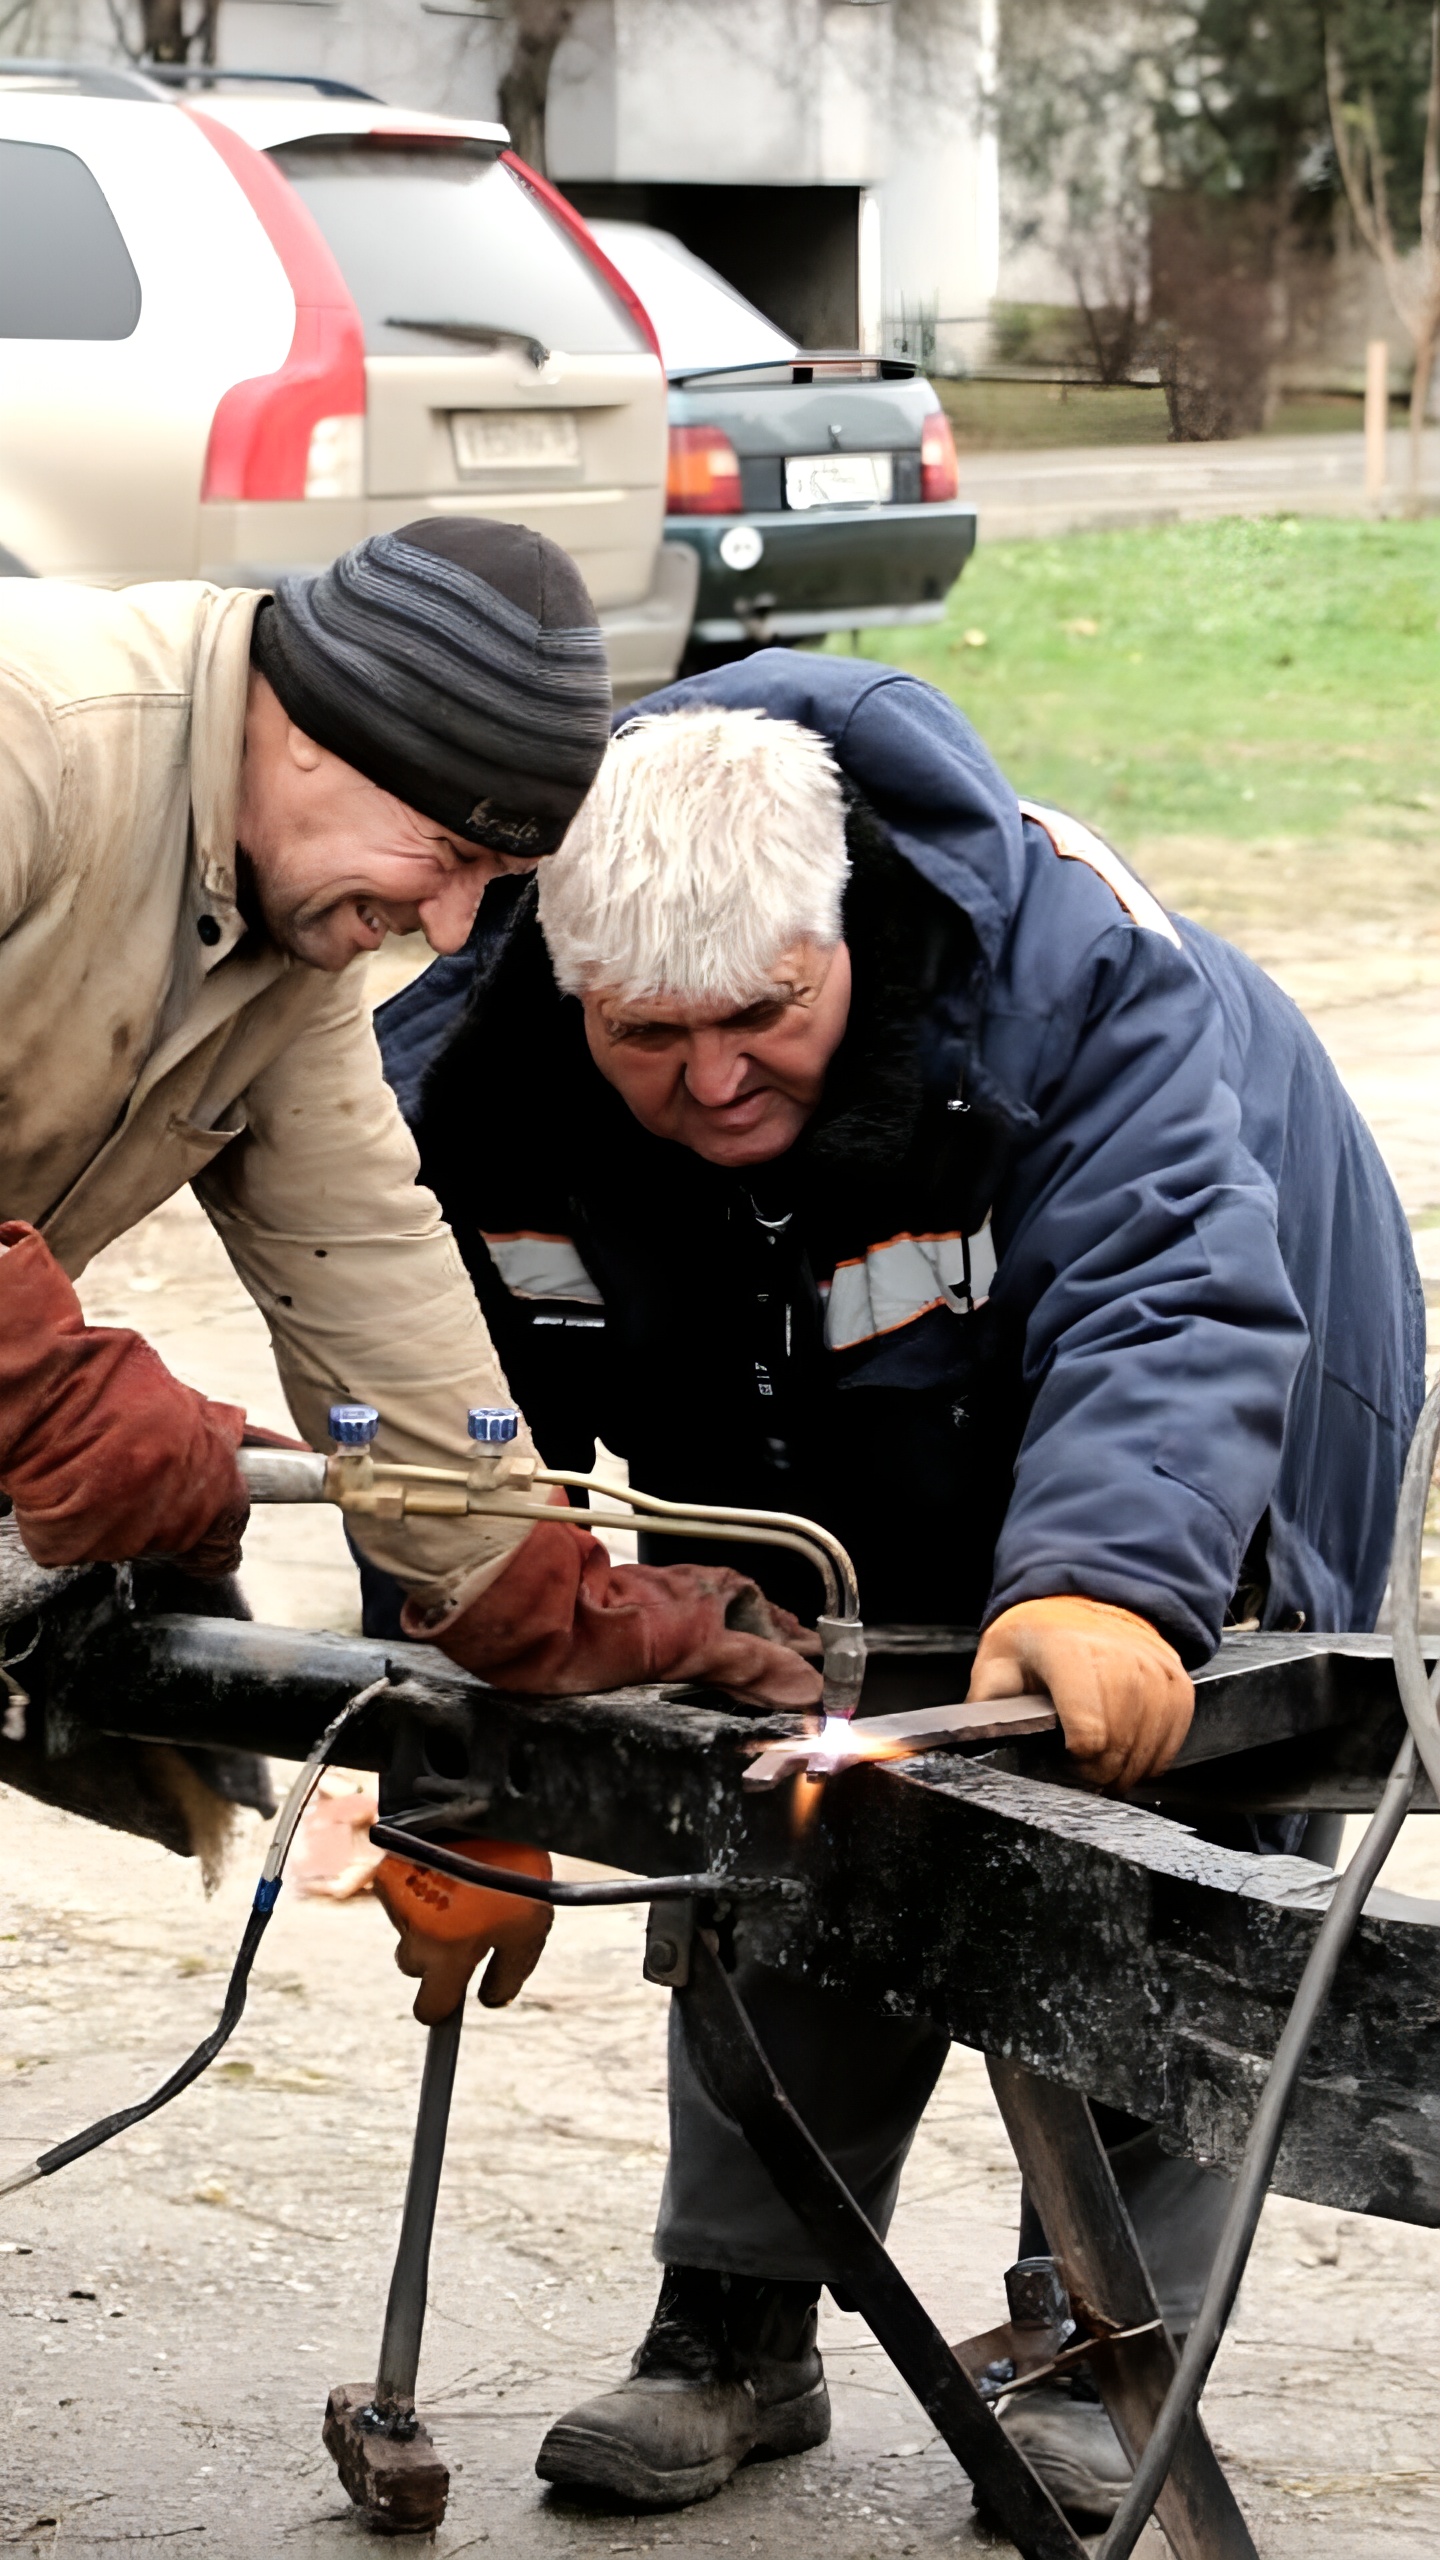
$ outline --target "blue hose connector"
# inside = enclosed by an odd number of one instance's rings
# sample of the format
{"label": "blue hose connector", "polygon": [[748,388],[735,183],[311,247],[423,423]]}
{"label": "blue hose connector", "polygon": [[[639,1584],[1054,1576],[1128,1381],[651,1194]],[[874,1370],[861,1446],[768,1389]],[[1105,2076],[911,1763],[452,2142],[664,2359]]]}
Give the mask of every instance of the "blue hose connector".
{"label": "blue hose connector", "polygon": [[481,1406],[469,1408],[467,1420],[468,1433],[472,1441],[485,1445],[512,1443],[518,1436],[520,1417],[518,1409],[512,1406]]}
{"label": "blue hose connector", "polygon": [[380,1415],[377,1409],[366,1404],[352,1403],[336,1403],[329,1408],[328,1427],[333,1442],[340,1448],[361,1448],[369,1446],[376,1438],[380,1424]]}

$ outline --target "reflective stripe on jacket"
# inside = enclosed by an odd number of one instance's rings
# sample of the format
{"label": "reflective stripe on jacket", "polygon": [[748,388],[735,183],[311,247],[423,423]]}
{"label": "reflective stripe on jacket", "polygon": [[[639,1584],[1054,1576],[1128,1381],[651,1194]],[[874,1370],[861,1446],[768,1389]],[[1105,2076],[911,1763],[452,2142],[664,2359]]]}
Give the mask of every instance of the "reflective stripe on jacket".
{"label": "reflective stripe on jacket", "polygon": [[[853,1545],[872,1612],[956,1621],[1050,1592],[1083,1592],[1146,1614],[1194,1661],[1211,1651],[1256,1529],[1264,1523],[1270,1626],[1369,1626],[1383,1592],[1402,1454],[1422,1391],[1423,1304],[1405,1220],[1374,1144],[1305,1020],[1260,969],[1211,934],[1166,914],[1109,847],[1059,812],[1023,809],[956,708],[895,669],[776,649],[669,689],[639,708],[659,712],[696,701],[760,709],[815,729],[886,830],[934,961],[906,1019],[892,1010],[865,1089],[822,1126],[857,1039],[854,1013],[818,1116],[789,1161],[745,1186],[640,1131],[588,1059],[573,1002],[559,997],[523,893],[483,918],[474,948],[385,1009],[381,1043],[417,1117],[426,1174],[438,1190],[541,1435],[601,1432],[651,1490],[816,1507]],[[524,1228],[568,1240],[605,1310],[599,1334],[551,1300],[544,1335],[530,1331],[482,1240]],[[477,1074],[515,1059],[513,1145],[476,1144]],[[912,1050],[917,1088],[903,1147],[882,1144],[889,1050]],[[975,1261],[986,1214],[994,1272],[982,1294]]]}

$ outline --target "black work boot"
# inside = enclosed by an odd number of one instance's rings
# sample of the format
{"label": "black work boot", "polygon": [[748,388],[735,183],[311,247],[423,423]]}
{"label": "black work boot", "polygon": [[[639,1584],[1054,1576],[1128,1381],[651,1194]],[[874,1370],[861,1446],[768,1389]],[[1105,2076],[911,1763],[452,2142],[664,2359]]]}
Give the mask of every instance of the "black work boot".
{"label": "black work boot", "polygon": [[539,2477],[569,2490],[604,2491],[637,2508],[681,2507],[713,2495],[746,2460],[796,2453],[824,2442],[830,2431],[829,2399],[816,2342],[818,2284],[757,2279],[677,2267],[666,2268],[655,2313],[626,2383],[566,2413],[548,2431],[536,2460]]}
{"label": "black work boot", "polygon": [[1131,2478],[1131,2467],[1093,2382],[1082,2369],[1067,2378],[1041,2384],[1006,2401],[999,2413],[1001,2425],[1071,2523],[1088,2528],[1112,2520]]}

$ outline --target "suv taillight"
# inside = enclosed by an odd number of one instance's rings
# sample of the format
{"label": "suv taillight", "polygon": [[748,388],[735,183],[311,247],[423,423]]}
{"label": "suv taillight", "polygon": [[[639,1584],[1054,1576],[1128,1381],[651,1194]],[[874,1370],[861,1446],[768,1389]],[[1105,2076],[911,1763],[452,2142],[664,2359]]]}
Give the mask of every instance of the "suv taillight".
{"label": "suv taillight", "polygon": [[632,286],[603,251],[579,212],[559,191],[510,148],[501,152],[501,161],[559,223],[633,321],[656,360],[663,363],[659,341],[649,314]]}
{"label": "suv taillight", "polygon": [[739,462],[734,446],[720,430],[704,425],[672,425],[669,432],[669,457],[667,477],[667,511],[672,514],[724,514],[742,511],[743,502]]}
{"label": "suv taillight", "polygon": [[921,501],[952,501],[957,497],[959,484],[958,462],[950,424],[943,412],[937,410],[926,416],[922,429],[921,448]]}
{"label": "suv taillight", "polygon": [[193,108],[188,110],[230,169],[262,224],[295,296],[294,336],[285,362],[276,372],[236,383],[222,396],[212,421],[201,491],[202,501],[355,498],[364,494],[363,442],[366,387],[361,320],[332,252],[300,196],[268,158],[218,121]]}

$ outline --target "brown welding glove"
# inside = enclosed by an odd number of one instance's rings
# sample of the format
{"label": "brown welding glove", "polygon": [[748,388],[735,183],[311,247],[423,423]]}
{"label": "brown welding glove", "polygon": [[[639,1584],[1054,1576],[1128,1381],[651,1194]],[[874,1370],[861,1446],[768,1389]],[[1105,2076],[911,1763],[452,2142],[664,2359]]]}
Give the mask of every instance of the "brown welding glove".
{"label": "brown welding glove", "polygon": [[572,1520],[535,1528],[492,1583],[476,1598],[435,1623],[411,1601],[401,1620],[407,1634],[436,1643],[459,1666],[495,1685],[530,1693],[564,1695],[651,1682],[693,1680],[714,1684],[757,1706],[800,1709],[816,1705],[821,1694],[821,1675],[797,1648],[807,1639],[795,1618],[769,1605],[753,1582],[729,1568],[688,1563],[665,1567],[612,1564],[602,1543]]}
{"label": "brown welding glove", "polygon": [[[488,1954],[492,1958],[478,1994],[483,2005],[495,2009],[513,2000],[537,1964],[554,1917],[550,1906],[521,1899],[492,1888],[469,1885],[390,1854],[375,1872],[374,1890],[399,1933],[395,1962],[402,1973],[421,1982],[412,2013],[426,2026],[439,2024],[459,2006],[476,1966]],[[528,1845],[466,1837],[448,1845],[480,1862],[548,1880],[552,1871],[548,1854]]]}
{"label": "brown welding glove", "polygon": [[21,1221],[0,1223],[0,1492],[9,1495],[24,1544],[37,1563],[50,1567],[151,1556],[173,1560],[203,1578],[221,1578],[237,1566],[249,1502],[235,1459],[245,1423],[241,1409],[216,1404],[176,1380],[150,1346],[132,1331],[87,1326],[75,1289],[38,1232]]}
{"label": "brown welding glove", "polygon": [[1095,1785],[1130,1787],[1170,1766],[1188,1730],[1194,1706],[1194,1688],[1175,1650],[1148,1621],[1122,1608],[1074,1595],[1024,1601],[1001,1613],[984,1631],[973,1667],[969,1699],[982,1702],[1042,1689],[1053,1699],[1069,1751]]}

